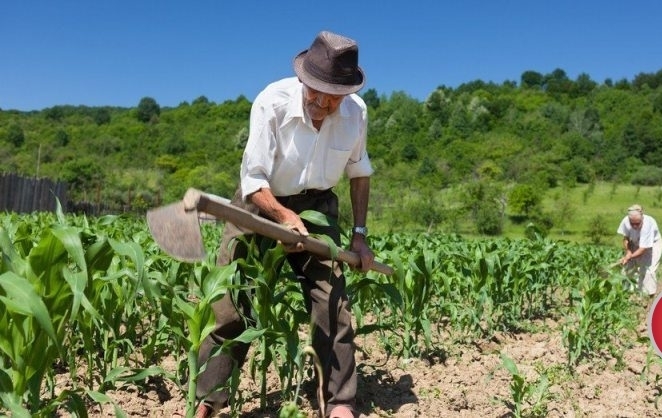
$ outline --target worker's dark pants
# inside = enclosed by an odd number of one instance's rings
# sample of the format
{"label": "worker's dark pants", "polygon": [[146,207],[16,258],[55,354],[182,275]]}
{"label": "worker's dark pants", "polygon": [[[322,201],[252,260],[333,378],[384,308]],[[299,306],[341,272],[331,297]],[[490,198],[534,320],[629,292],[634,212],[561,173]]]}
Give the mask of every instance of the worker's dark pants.
{"label": "worker's dark pants", "polygon": [[[345,280],[337,261],[332,271],[332,262],[328,260],[323,261],[308,252],[288,253],[287,260],[300,282],[307,310],[313,324],[312,344],[321,362],[323,370],[323,390],[328,412],[338,405],[354,406],[356,390],[356,376],[353,339],[354,335],[346,291]],[[235,367],[241,367],[247,355],[248,344],[234,344],[229,354],[224,353],[210,358],[212,351],[226,339],[235,338],[244,331],[250,312],[245,294],[234,301],[229,291],[223,298],[213,304],[217,327],[202,343],[198,362],[199,366],[207,362],[206,369],[198,376],[197,395],[199,399],[204,399],[219,409],[228,399],[228,390],[217,390],[227,382]],[[338,214],[338,198],[331,190],[277,198],[280,203],[297,213],[307,210],[315,210],[337,220]],[[228,222],[224,230],[217,264],[224,265],[245,255],[245,245],[235,238],[249,232]],[[313,225],[303,220],[310,234],[324,234],[329,236],[340,246],[340,234],[338,228]],[[254,213],[259,213],[254,205],[243,203],[238,192],[233,199],[233,203]],[[257,235],[253,235],[252,239],[262,239]]]}

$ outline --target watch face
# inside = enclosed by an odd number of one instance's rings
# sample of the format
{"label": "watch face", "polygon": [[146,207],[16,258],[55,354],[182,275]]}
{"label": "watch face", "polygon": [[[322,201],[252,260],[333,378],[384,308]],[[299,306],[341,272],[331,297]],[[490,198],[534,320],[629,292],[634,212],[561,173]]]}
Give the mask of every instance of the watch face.
{"label": "watch face", "polygon": [[353,230],[354,233],[362,234],[363,235],[367,235],[368,229],[367,231],[367,227],[354,227]]}

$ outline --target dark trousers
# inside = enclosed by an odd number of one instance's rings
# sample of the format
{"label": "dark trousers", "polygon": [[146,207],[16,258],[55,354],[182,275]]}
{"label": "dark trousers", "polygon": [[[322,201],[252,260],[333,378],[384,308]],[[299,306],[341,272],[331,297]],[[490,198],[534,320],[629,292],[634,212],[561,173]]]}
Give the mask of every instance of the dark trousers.
{"label": "dark trousers", "polygon": [[[323,370],[323,391],[328,412],[338,405],[354,406],[356,390],[356,370],[353,341],[354,335],[345,284],[345,278],[339,265],[328,260],[321,260],[308,252],[288,253],[287,260],[300,282],[307,310],[313,324],[312,345],[321,362]],[[215,347],[227,339],[235,338],[245,330],[246,318],[250,319],[250,309],[246,303],[246,295],[240,295],[237,302],[229,292],[212,306],[217,320],[215,330],[202,342],[198,362],[199,366],[207,362],[206,369],[199,375],[197,385],[197,396],[219,408],[229,399],[227,390],[215,390],[227,382],[234,368],[243,366],[249,348],[248,344],[234,344],[230,351],[210,358]],[[338,198],[331,190],[286,197],[278,197],[279,202],[297,213],[307,210],[315,210],[337,220],[338,214]],[[234,238],[251,232],[227,222],[224,230],[217,264],[223,265],[245,255],[245,248]],[[340,233],[337,227],[327,227],[310,224],[303,220],[310,234],[327,234],[340,246]],[[243,203],[237,191],[232,203],[258,214],[255,205]],[[254,235],[252,239],[261,239]]]}

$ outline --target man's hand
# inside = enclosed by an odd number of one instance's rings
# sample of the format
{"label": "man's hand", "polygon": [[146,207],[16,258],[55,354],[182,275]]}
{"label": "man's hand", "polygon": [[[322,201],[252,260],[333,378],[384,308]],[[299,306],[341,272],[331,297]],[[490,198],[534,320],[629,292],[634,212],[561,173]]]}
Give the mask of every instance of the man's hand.
{"label": "man's hand", "polygon": [[373,252],[367,244],[363,235],[358,234],[354,234],[352,238],[350,246],[350,250],[358,254],[361,260],[361,265],[356,268],[364,272],[370,271],[375,257]]}
{"label": "man's hand", "polygon": [[635,258],[632,252],[628,250],[625,255],[625,256],[620,259],[621,266],[622,265],[624,265],[634,258]]}
{"label": "man's hand", "polygon": [[[274,196],[269,188],[262,188],[249,196],[251,202],[257,206],[263,214],[292,231],[297,232],[304,237],[310,235],[298,214],[280,204]],[[303,242],[289,243],[278,242],[284,246],[287,252],[300,252],[304,250]]]}
{"label": "man's hand", "polygon": [[282,245],[284,248],[286,252],[291,253],[297,252],[301,252],[305,250],[304,246],[302,242],[298,242],[289,244],[286,244],[280,241],[277,242]]}
{"label": "man's hand", "polygon": [[[280,224],[290,230],[298,233],[303,236],[308,236],[309,234],[300,217],[294,212],[284,207],[283,210],[279,211],[279,215],[283,215],[278,220]],[[287,253],[288,252],[300,252],[304,251],[304,246],[302,242],[290,243],[284,243],[279,241],[279,244],[283,245]]]}
{"label": "man's hand", "polygon": [[293,231],[297,232],[303,236],[308,236],[309,233],[303,222],[299,216],[294,212],[288,208],[282,207],[282,209],[278,211],[276,221],[287,228]]}
{"label": "man's hand", "polygon": [[[280,224],[293,231],[297,232],[303,236],[308,236],[309,234],[300,217],[294,212],[286,208],[284,208],[278,213],[283,216],[278,219]],[[278,242],[284,246],[287,252],[299,252],[304,251],[304,246],[302,242],[290,243],[286,243]]]}

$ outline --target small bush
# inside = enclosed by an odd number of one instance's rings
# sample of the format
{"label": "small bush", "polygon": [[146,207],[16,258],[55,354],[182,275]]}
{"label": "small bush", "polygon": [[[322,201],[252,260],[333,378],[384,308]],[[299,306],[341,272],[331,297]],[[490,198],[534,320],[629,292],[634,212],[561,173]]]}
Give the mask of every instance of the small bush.
{"label": "small bush", "polygon": [[650,166],[644,166],[635,171],[630,182],[634,185],[649,186],[653,186],[662,184],[662,167]]}
{"label": "small bush", "polygon": [[604,215],[598,214],[593,217],[589,222],[588,229],[586,232],[586,235],[589,239],[591,243],[598,245],[604,243],[604,237],[611,235],[611,233]]}
{"label": "small bush", "polygon": [[481,234],[492,236],[496,236],[501,234],[503,230],[503,218],[499,207],[495,205],[484,204],[478,208],[475,214],[475,220],[477,231]]}

